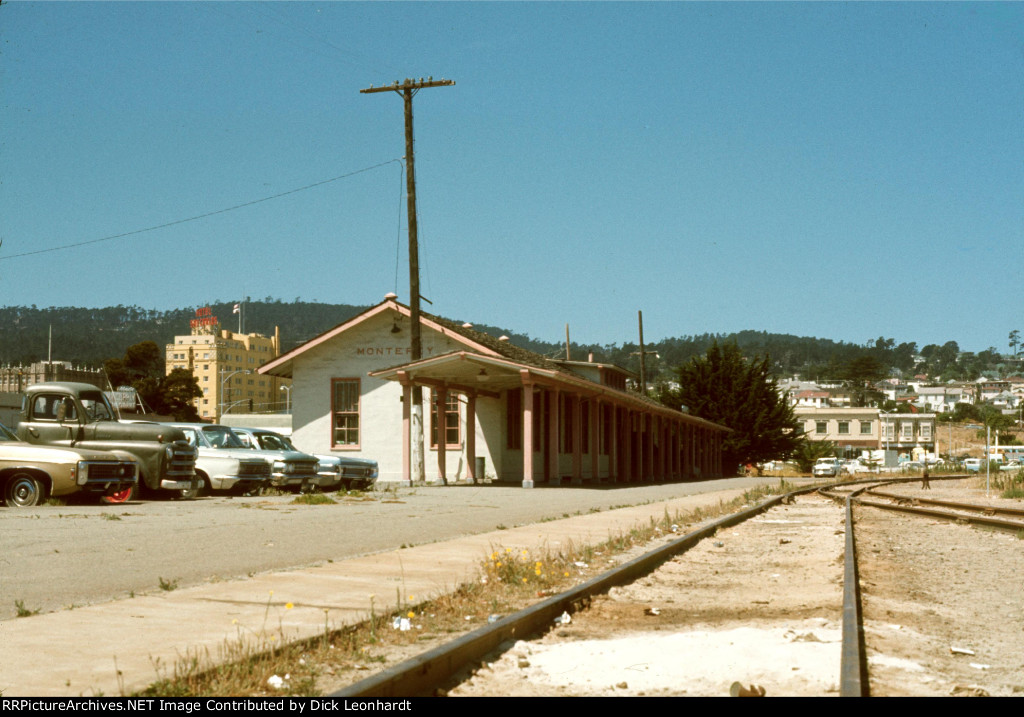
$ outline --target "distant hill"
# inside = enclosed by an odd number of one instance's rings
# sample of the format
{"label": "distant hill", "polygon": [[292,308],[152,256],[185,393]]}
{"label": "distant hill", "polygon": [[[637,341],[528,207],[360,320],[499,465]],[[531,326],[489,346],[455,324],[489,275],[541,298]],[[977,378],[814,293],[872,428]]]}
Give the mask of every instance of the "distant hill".
{"label": "distant hill", "polygon": [[[104,308],[54,307],[43,308],[19,306],[0,308],[0,365],[24,364],[46,359],[49,328],[53,329],[53,358],[96,368],[107,358],[122,356],[127,346],[150,339],[161,346],[172,342],[174,336],[189,333],[189,323],[195,314],[194,307],[162,311],[119,305]],[[647,350],[659,353],[659,358],[648,357],[652,378],[657,376],[659,369],[677,365],[705,351],[712,341],[734,341],[748,354],[769,352],[785,364],[778,367],[785,370],[808,363],[825,363],[833,356],[855,355],[863,348],[823,339],[745,331],[734,334],[710,334],[666,339],[647,346]],[[272,335],[275,326],[281,326],[283,348],[287,351],[369,308],[364,306],[274,300],[269,298],[261,301],[251,301],[245,305],[245,331]],[[572,359],[583,360],[592,352],[596,361],[611,362],[635,371],[639,371],[638,346],[633,343],[603,345],[572,345]],[[516,345],[550,357],[565,357],[564,343],[543,341],[502,327],[475,324],[475,328],[495,336],[508,335]],[[220,302],[209,305],[223,326],[238,330],[237,315],[232,313],[233,302]]]}
{"label": "distant hill", "polygon": [[[195,307],[161,311],[122,305],[100,308],[14,306],[0,308],[0,365],[26,364],[46,359],[48,330],[53,327],[53,358],[82,366],[99,367],[104,359],[124,356],[126,347],[149,339],[161,346],[170,343],[175,335],[188,334]],[[777,375],[801,374],[805,378],[837,378],[851,360],[867,355],[873,357],[887,370],[915,370],[916,343],[903,343],[881,338],[864,346],[827,339],[749,330],[726,334],[706,334],[669,338],[647,345],[649,381],[669,380],[670,369],[706,352],[712,342],[735,342],[746,356],[769,354]],[[244,331],[271,335],[278,325],[286,351],[355,316],[370,307],[267,299],[246,303]],[[996,355],[960,353],[955,341],[941,347],[927,346],[922,349],[934,374],[974,376],[995,363]],[[584,360],[593,352],[595,361],[613,363],[639,373],[638,344],[630,342],[619,345],[570,345],[573,360]],[[544,341],[505,328],[473,323],[476,329],[497,336],[506,335],[518,346],[554,358],[565,357],[565,343]],[[209,306],[224,327],[238,329],[238,316],[232,313],[233,302],[216,302]],[[474,317],[449,317],[459,321],[473,321]]]}

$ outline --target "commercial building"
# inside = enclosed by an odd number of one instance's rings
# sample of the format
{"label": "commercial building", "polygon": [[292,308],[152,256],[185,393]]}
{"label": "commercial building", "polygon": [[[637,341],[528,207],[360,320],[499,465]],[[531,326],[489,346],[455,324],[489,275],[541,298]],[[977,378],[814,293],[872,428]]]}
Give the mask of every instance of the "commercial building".
{"label": "commercial building", "polygon": [[853,454],[865,450],[887,449],[915,459],[925,453],[933,453],[935,448],[935,414],[913,413],[883,413],[877,408],[798,408],[793,410],[807,438],[811,440],[833,442],[846,453]]}
{"label": "commercial building", "polygon": [[175,336],[174,343],[166,345],[166,374],[177,368],[186,369],[196,377],[203,394],[195,403],[200,416],[206,420],[219,421],[224,414],[234,412],[256,413],[285,412],[289,406],[289,383],[274,376],[257,374],[257,370],[280,355],[280,332],[276,326],[274,336],[268,337],[258,333],[244,334],[222,329],[216,317],[211,315],[208,308],[197,309],[197,318],[192,320],[191,334]]}
{"label": "commercial building", "polygon": [[46,382],[61,381],[88,383],[103,389],[107,388],[106,378],[102,369],[94,369],[82,367],[73,367],[70,361],[41,361],[32,363],[28,366],[9,366],[0,368],[0,392],[22,393],[29,385]]}
{"label": "commercial building", "polygon": [[[721,438],[726,428],[672,409],[625,389],[629,373],[613,365],[549,359],[463,325],[424,313],[420,317],[422,351],[420,360],[411,361],[409,309],[390,294],[381,303],[264,365],[258,374],[293,382],[293,442],[304,450],[319,453],[336,452],[378,460],[381,480],[411,482],[417,475],[412,456],[414,432],[422,431],[427,479],[480,481],[487,479],[518,483],[528,488],[540,483],[624,482],[708,478],[722,475]],[[413,398],[418,393],[423,407],[423,426],[414,426]]]}

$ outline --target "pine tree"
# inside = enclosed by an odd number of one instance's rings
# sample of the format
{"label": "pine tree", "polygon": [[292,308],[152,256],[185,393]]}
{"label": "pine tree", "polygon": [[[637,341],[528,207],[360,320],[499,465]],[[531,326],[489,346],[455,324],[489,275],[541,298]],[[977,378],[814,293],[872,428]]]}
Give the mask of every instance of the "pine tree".
{"label": "pine tree", "polygon": [[777,382],[770,373],[770,361],[768,355],[746,359],[734,342],[720,346],[715,340],[703,357],[695,357],[674,370],[680,387],[664,391],[661,396],[662,403],[674,407],[687,406],[691,415],[713,421],[732,429],[723,439],[722,460],[726,470],[748,464],[789,457],[800,442],[800,432],[792,408],[778,390]]}

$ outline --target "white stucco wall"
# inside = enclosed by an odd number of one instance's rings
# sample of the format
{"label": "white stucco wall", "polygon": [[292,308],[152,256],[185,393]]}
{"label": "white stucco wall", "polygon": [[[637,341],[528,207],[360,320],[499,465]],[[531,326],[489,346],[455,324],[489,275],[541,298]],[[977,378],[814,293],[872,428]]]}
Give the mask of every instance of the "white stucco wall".
{"label": "white stucco wall", "polygon": [[[367,373],[410,362],[408,319],[399,319],[402,332],[392,333],[396,313],[385,311],[351,328],[338,336],[295,357],[293,361],[293,441],[301,450],[375,459],[380,467],[379,481],[402,480],[402,387],[396,382],[370,378]],[[358,448],[332,448],[332,378],[358,378],[360,382],[360,444]],[[488,434],[496,444],[503,435],[504,405],[501,400],[477,398],[476,455],[486,458],[487,473],[494,476],[496,463],[485,438]],[[460,397],[461,447],[445,451],[448,480],[466,478],[466,424],[465,397]],[[421,333],[423,359],[466,348],[451,338],[424,326]],[[438,475],[436,450],[429,449],[429,389],[422,390],[424,418],[425,471],[427,480],[434,480]]]}

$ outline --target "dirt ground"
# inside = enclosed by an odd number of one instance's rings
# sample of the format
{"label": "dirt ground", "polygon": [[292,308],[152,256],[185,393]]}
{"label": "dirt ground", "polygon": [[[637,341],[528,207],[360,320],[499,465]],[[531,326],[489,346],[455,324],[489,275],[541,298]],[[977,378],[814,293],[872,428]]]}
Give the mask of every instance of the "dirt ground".
{"label": "dirt ground", "polygon": [[[768,696],[838,695],[840,651],[841,574],[844,532],[839,508],[818,498],[801,498],[795,505],[778,508],[749,523],[720,533],[633,585],[617,589],[537,641],[516,643],[449,693],[455,696],[727,695],[733,682],[763,686]],[[872,696],[1007,696],[1024,694],[1024,555],[1020,535],[864,508],[855,511]],[[1021,501],[1003,500],[976,478],[972,484],[933,482],[933,490],[922,491],[917,483],[888,489],[909,495],[1021,507]]]}
{"label": "dirt ground", "polygon": [[[871,690],[871,695],[1010,695],[1024,693],[1024,545],[1015,534],[862,508],[855,512]],[[889,488],[892,492],[922,497],[1020,507],[1021,501],[1000,500],[996,490],[986,499],[982,481],[974,479],[975,488],[932,482],[933,490],[922,491],[918,484]]]}
{"label": "dirt ground", "polygon": [[817,696],[838,694],[841,631],[843,530],[842,512],[836,504],[818,497],[802,497],[793,505],[779,507],[753,520],[720,532],[636,583],[617,588],[537,641],[517,643],[449,693],[454,696],[551,696],[728,695],[734,681],[762,686],[770,696]]}

